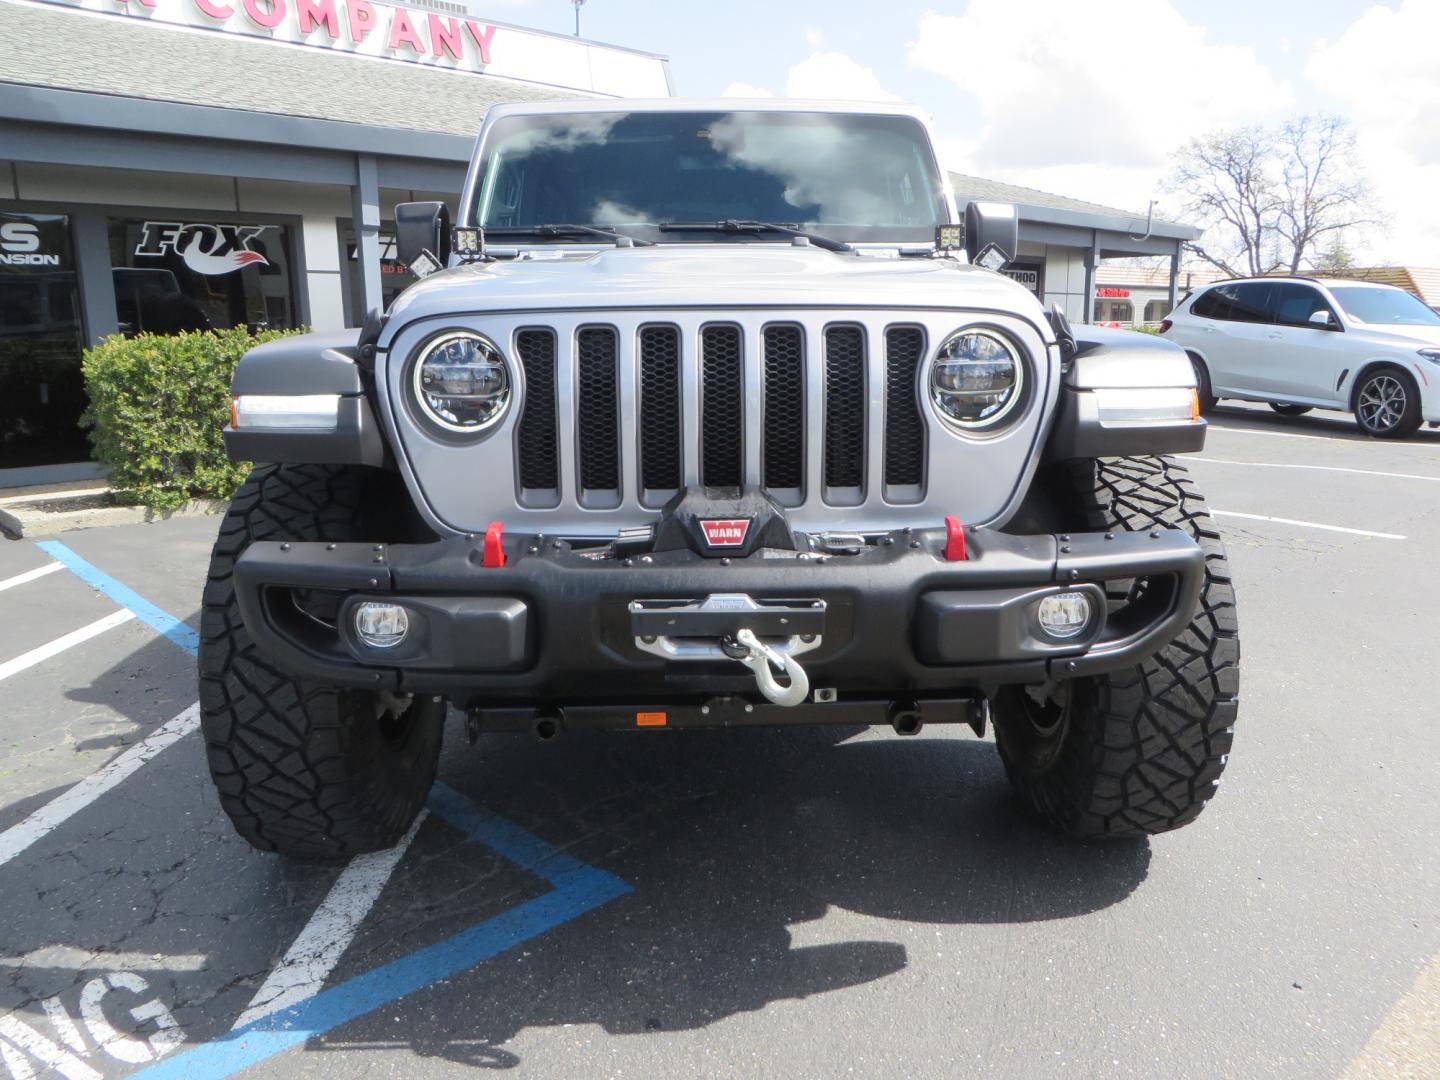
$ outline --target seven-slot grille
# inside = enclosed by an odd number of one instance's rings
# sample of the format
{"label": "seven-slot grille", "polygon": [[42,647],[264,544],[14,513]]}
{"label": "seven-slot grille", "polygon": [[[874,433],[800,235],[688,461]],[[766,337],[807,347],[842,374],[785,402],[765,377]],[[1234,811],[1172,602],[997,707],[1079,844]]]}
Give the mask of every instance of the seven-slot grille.
{"label": "seven-slot grille", "polygon": [[[545,326],[519,329],[514,339],[526,391],[516,431],[517,479],[522,505],[545,506],[560,502],[560,428],[573,432],[575,498],[583,505],[598,508],[618,506],[623,496],[659,506],[684,484],[687,456],[696,482],[712,487],[737,487],[752,477],[784,505],[797,506],[818,497],[833,505],[858,505],[874,485],[882,485],[887,501],[919,503],[924,495],[927,438],[918,398],[919,369],[926,352],[925,330],[913,325],[892,325],[873,337],[863,325],[841,322],[813,326],[776,320],[750,340],[739,325],[718,320],[693,330],[666,323],[640,324],[632,350],[621,350],[621,331],[607,324],[583,325],[570,339]],[[624,424],[623,392],[634,395],[634,475],[622,475]],[[883,435],[877,471],[868,441],[869,403],[876,394],[883,396]],[[573,394],[557,395],[556,384],[573,371]],[[633,373],[621,372],[622,356],[633,356]],[[818,471],[808,470],[810,455],[819,455]],[[567,400],[575,415],[560,415]],[[759,429],[747,439],[747,422]],[[818,410],[807,398],[819,393]],[[747,462],[747,446],[759,459]],[[686,363],[694,370],[687,386]]]}

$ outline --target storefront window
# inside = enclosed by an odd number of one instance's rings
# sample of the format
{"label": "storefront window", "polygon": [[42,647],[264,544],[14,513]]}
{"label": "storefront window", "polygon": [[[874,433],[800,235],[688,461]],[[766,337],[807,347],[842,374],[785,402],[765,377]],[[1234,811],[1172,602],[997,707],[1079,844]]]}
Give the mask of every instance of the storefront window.
{"label": "storefront window", "polygon": [[158,217],[146,219],[110,219],[108,227],[119,322],[123,333],[170,333],[244,326],[252,331],[293,328],[296,324],[289,227],[276,224],[180,221]]}
{"label": "storefront window", "polygon": [[1147,302],[1144,311],[1144,322],[1160,322],[1168,315],[1171,309],[1168,299],[1155,299]]}
{"label": "storefront window", "polygon": [[[392,226],[387,224],[378,235],[381,263],[381,288],[383,309],[388,310],[395,299],[417,279],[397,257]],[[349,324],[359,326],[366,314],[363,308],[363,283],[353,227],[346,226],[344,230],[344,247],[350,279],[350,302]]]}
{"label": "storefront window", "polygon": [[86,405],[81,368],[82,339],[73,248],[69,219],[64,215],[2,212],[0,216],[0,469],[85,460],[91,455],[88,442],[77,422]]}
{"label": "storefront window", "polygon": [[1134,314],[1133,303],[1129,300],[1108,300],[1096,299],[1095,304],[1094,322],[1099,324],[1112,323],[1129,323],[1133,321]]}

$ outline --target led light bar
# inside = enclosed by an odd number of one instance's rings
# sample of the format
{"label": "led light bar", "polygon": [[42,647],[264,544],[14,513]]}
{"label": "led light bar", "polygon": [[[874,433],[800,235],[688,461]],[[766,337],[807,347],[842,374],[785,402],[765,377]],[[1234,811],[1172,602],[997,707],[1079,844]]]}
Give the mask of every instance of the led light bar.
{"label": "led light bar", "polygon": [[280,430],[304,430],[333,431],[338,428],[339,394],[285,395],[246,395],[233,396],[231,414],[232,429],[239,431]]}
{"label": "led light bar", "polygon": [[1198,397],[1195,389],[1186,387],[1164,388],[1100,388],[1093,391],[1098,410],[1098,418],[1102,424],[1145,424],[1194,421],[1199,419]]}

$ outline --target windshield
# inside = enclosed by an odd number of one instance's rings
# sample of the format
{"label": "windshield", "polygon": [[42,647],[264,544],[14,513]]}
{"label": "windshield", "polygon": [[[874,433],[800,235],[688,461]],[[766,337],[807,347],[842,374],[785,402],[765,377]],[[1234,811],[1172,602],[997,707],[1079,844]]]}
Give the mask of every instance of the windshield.
{"label": "windshield", "polygon": [[739,220],[792,224],[840,241],[931,242],[944,213],[940,175],[922,124],[909,117],[822,113],[737,111],[709,113],[624,112],[518,116],[497,120],[486,139],[483,179],[477,194],[476,220],[482,227],[498,229],[563,223],[605,227],[668,242],[770,242],[787,239],[773,234],[659,233],[658,224]]}
{"label": "windshield", "polygon": [[1440,326],[1440,316],[1409,292],[1392,288],[1340,286],[1331,288],[1331,292],[1349,317],[1370,324]]}

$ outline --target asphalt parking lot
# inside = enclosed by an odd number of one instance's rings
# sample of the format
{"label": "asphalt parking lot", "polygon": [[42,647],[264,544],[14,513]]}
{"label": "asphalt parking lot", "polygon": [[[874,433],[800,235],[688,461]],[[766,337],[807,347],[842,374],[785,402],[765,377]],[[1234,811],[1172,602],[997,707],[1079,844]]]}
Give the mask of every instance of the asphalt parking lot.
{"label": "asphalt parking lot", "polygon": [[453,713],[435,797],[406,848],[343,866],[300,866],[252,852],[232,832],[213,797],[195,727],[194,627],[215,518],[77,531],[51,543],[0,542],[0,1077],[146,1077],[459,1076],[479,1067],[553,1076],[1440,1076],[1440,677],[1440,430],[1398,444],[1365,440],[1333,413],[1286,420],[1250,407],[1220,409],[1193,469],[1226,534],[1239,591],[1244,663],[1235,750],[1218,798],[1193,827],[1148,842],[1098,845],[1061,841],[1030,821],[1012,799],[990,740],[947,729],[904,740],[887,731],[573,734],[546,745],[521,736],[487,736],[472,748]]}

